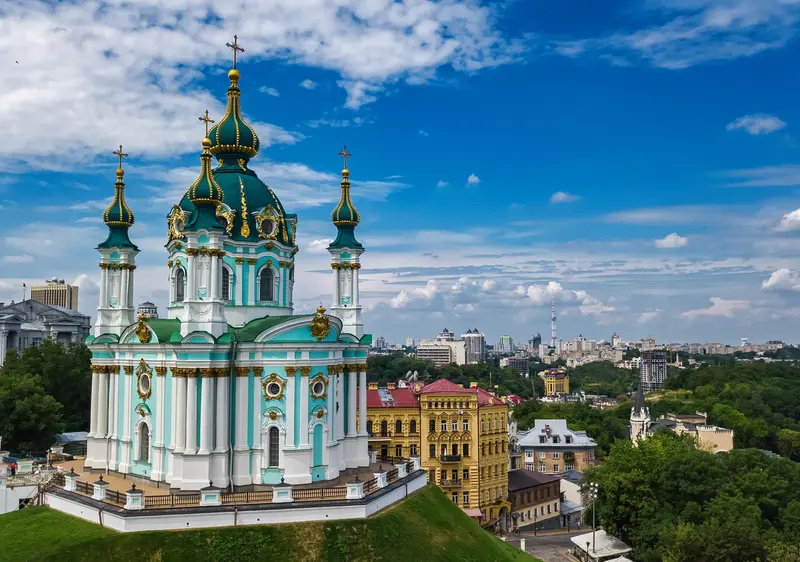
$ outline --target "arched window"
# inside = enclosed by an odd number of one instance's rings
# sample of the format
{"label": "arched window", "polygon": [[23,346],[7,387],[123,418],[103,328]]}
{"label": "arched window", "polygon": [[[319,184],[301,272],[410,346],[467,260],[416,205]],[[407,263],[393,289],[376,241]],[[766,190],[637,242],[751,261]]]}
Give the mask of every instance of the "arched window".
{"label": "arched window", "polygon": [[139,427],[139,460],[146,463],[150,463],[150,444],[149,429],[146,423],[141,423]]}
{"label": "arched window", "polygon": [[384,421],[381,421],[381,436],[385,436],[384,437],[388,435],[388,424],[386,420],[382,420]]}
{"label": "arched window", "polygon": [[274,275],[272,269],[267,266],[262,269],[259,276],[259,301],[274,301]]}
{"label": "arched window", "polygon": [[410,423],[410,428],[409,430],[411,434],[415,434],[417,431],[417,429],[416,420],[411,420]]}
{"label": "arched window", "polygon": [[231,300],[230,272],[227,268],[223,267],[222,270],[222,283],[221,296],[222,300],[227,301]]}
{"label": "arched window", "polygon": [[367,421],[367,433],[370,435],[374,434],[373,433],[373,422],[371,421]]}
{"label": "arched window", "polygon": [[402,433],[402,421],[400,420],[396,420],[395,427],[395,434],[397,435],[401,435]]}
{"label": "arched window", "polygon": [[175,275],[175,302],[183,302],[185,298],[185,273],[182,268],[178,268]]}
{"label": "arched window", "polygon": [[277,427],[273,426],[269,428],[268,437],[269,444],[268,445],[268,467],[279,467],[279,450],[280,446],[279,439],[279,431]]}

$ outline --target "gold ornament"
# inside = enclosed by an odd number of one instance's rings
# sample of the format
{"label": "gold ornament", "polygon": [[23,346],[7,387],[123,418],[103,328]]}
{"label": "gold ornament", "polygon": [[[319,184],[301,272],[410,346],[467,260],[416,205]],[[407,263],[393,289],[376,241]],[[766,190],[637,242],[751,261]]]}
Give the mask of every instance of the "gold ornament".
{"label": "gold ornament", "polygon": [[[151,396],[152,390],[152,370],[145,361],[144,359],[141,359],[136,370],[137,382],[137,393],[142,400],[145,401]],[[142,378],[147,375],[148,380],[147,389],[142,389]]]}
{"label": "gold ornament", "polygon": [[218,204],[216,208],[216,217],[225,220],[225,228],[226,234],[231,235],[234,224],[235,214],[230,208],[222,204]]}
{"label": "gold ornament", "polygon": [[330,322],[329,317],[325,314],[326,309],[321,306],[316,309],[316,314],[310,325],[310,329],[311,335],[317,339],[317,341],[321,341],[327,337],[330,331]]}
{"label": "gold ornament", "polygon": [[[262,392],[265,400],[279,400],[283,398],[285,389],[284,382],[276,373],[272,373],[262,380]],[[276,393],[268,393],[268,387],[273,384],[277,384],[280,390]]]}
{"label": "gold ornament", "polygon": [[152,336],[145,321],[148,317],[144,314],[140,314],[138,318],[138,322],[135,331],[137,337],[142,344],[148,344],[151,340]]}

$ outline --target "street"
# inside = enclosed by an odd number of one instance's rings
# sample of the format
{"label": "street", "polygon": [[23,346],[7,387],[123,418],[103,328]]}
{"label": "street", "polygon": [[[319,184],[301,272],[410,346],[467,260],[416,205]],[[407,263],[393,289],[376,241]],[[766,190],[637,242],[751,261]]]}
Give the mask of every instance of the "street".
{"label": "street", "polygon": [[526,541],[526,551],[533,556],[545,562],[574,562],[574,559],[567,555],[567,551],[571,549],[572,545],[570,541],[570,537],[587,532],[583,530],[581,531],[574,531],[569,533],[560,531],[547,533],[543,535],[534,536],[533,532],[524,532],[517,535],[511,535],[507,537],[507,542],[519,548],[520,543],[520,539],[524,537]]}

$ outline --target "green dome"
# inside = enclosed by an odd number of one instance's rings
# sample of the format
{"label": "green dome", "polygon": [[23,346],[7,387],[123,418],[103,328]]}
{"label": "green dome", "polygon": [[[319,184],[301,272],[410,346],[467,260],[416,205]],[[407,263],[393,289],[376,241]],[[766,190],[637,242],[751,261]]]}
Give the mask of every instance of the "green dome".
{"label": "green dome", "polygon": [[359,248],[363,247],[355,237],[354,229],[360,223],[360,214],[353,204],[350,197],[350,193],[349,170],[346,168],[342,170],[341,194],[340,201],[331,213],[331,218],[333,223],[337,228],[337,237],[328,248],[354,247]]}
{"label": "green dome", "polygon": [[243,158],[245,159],[254,157],[260,149],[260,142],[257,135],[250,125],[245,122],[242,116],[240,101],[241,92],[238,86],[240,74],[238,70],[234,68],[228,73],[231,83],[227,95],[228,99],[226,112],[222,119],[210,130],[208,136],[211,141],[210,152],[216,156],[227,156]]}
{"label": "green dome", "polygon": [[222,190],[214,178],[210,165],[212,156],[209,150],[211,142],[207,137],[203,141],[203,152],[201,156],[201,172],[198,178],[189,188],[187,194],[191,203],[197,206],[216,206],[225,199]]}
{"label": "green dome", "polygon": [[109,232],[105,241],[97,246],[100,248],[112,248],[116,247],[120,248],[124,247],[138,249],[131,241],[128,234],[128,229],[136,221],[133,213],[126,203],[124,196],[125,185],[123,181],[124,172],[120,167],[116,172],[117,179],[115,183],[115,193],[113,201],[103,213],[103,221],[108,226]]}

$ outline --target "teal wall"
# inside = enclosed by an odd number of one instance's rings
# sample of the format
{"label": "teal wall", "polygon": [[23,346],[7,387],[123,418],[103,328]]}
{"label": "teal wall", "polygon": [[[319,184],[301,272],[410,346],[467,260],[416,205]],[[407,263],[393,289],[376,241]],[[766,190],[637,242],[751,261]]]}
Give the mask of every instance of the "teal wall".
{"label": "teal wall", "polygon": [[326,351],[313,351],[309,352],[309,358],[312,359],[325,359],[329,358],[329,353]]}

